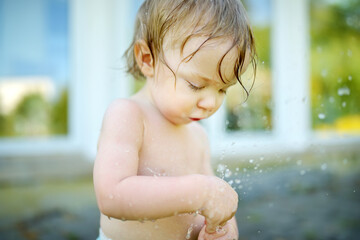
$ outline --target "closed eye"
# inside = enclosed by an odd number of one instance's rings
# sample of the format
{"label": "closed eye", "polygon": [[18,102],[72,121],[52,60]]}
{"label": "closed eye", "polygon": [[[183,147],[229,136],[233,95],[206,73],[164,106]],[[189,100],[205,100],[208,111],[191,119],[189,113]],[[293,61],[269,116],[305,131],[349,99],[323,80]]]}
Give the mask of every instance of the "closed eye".
{"label": "closed eye", "polygon": [[188,85],[190,88],[191,89],[194,91],[198,91],[202,89],[203,88],[205,87],[200,87],[196,86],[189,82],[188,81]]}

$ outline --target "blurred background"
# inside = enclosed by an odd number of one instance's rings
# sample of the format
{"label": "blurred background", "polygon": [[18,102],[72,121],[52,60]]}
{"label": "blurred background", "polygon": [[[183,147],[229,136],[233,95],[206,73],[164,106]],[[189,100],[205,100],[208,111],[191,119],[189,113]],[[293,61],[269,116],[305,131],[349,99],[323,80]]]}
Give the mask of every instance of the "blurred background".
{"label": "blurred background", "polygon": [[[360,0],[243,0],[253,27],[258,53],[258,67],[255,83],[248,99],[241,87],[234,87],[227,95],[227,100],[215,116],[201,123],[208,129],[211,145],[215,173],[229,182],[239,193],[240,198],[237,218],[241,239],[359,239],[360,235],[360,95]],[[92,183],[92,168],[102,117],[107,105],[115,98],[131,96],[142,84],[124,73],[123,53],[131,41],[135,14],[142,1],[116,0],[103,1],[99,0],[0,0],[0,239],[96,239],[98,232],[98,214]],[[250,70],[241,78],[247,87],[251,85],[254,73]]]}

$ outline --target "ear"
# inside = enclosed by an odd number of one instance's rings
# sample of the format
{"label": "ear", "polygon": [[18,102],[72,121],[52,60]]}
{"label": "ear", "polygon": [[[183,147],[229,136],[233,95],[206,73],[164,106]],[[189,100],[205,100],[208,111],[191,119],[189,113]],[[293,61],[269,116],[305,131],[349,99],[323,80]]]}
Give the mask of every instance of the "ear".
{"label": "ear", "polygon": [[144,75],[146,77],[152,77],[154,74],[154,63],[152,55],[150,49],[147,44],[144,40],[138,40],[134,45],[134,53],[136,61],[141,71]]}

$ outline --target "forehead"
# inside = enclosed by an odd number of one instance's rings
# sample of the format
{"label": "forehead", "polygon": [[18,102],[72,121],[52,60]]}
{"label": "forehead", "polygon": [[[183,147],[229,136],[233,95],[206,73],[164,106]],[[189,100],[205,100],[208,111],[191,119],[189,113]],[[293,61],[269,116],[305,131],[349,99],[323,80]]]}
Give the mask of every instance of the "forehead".
{"label": "forehead", "polygon": [[[167,43],[164,48],[164,55],[166,60],[175,73],[185,71],[191,75],[199,75],[213,80],[222,81],[220,77],[219,71],[220,69],[223,80],[227,83],[235,81],[234,67],[238,57],[238,52],[236,47],[232,47],[232,40],[227,38],[217,39],[213,39],[206,41],[208,37],[192,37],[185,45],[182,52],[180,46]],[[222,59],[221,66],[219,70],[219,64]],[[192,56],[191,59],[187,57]]]}

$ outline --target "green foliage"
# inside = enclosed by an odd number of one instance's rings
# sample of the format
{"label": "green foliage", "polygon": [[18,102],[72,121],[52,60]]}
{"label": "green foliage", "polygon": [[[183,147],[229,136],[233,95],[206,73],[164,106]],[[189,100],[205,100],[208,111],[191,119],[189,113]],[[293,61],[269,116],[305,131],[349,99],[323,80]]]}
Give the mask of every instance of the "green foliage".
{"label": "green foliage", "polygon": [[53,104],[51,114],[51,130],[52,134],[57,134],[64,135],[68,133],[68,90],[64,88],[61,92],[59,99]]}
{"label": "green foliage", "polygon": [[50,102],[44,98],[40,93],[34,93],[24,96],[23,98],[12,112],[7,115],[0,115],[0,137],[37,136],[43,136],[67,134],[68,132],[68,89],[63,89],[59,98],[52,102]]}
{"label": "green foliage", "polygon": [[254,26],[253,31],[255,37],[255,41],[259,64],[263,65],[266,68],[270,68],[270,41],[270,27],[258,27]]}
{"label": "green foliage", "polygon": [[[325,124],[332,124],[339,118],[350,115],[356,115],[360,114],[360,108],[358,104],[360,88],[360,17],[360,1],[342,1],[341,4],[326,5],[321,1],[311,1],[311,67],[312,89],[311,87],[312,101],[312,117],[314,129]],[[319,119],[319,113],[323,116]]]}
{"label": "green foliage", "polygon": [[24,97],[15,109],[9,116],[9,121],[12,127],[11,135],[16,136],[30,136],[47,135],[47,125],[49,121],[49,105],[43,97],[42,95],[35,93],[34,94],[30,94]]}
{"label": "green foliage", "polygon": [[[258,64],[254,88],[253,88],[247,101],[243,104],[239,103],[236,107],[227,110],[227,124],[226,128],[228,131],[249,130],[270,130],[272,127],[271,116],[272,112],[270,103],[271,99],[270,66],[271,66],[270,59],[270,27],[260,27],[254,26],[253,30],[257,51],[257,64]],[[247,81],[246,73],[242,77],[243,81]],[[250,79],[252,82],[252,73]],[[227,97],[232,97],[228,95]]]}

